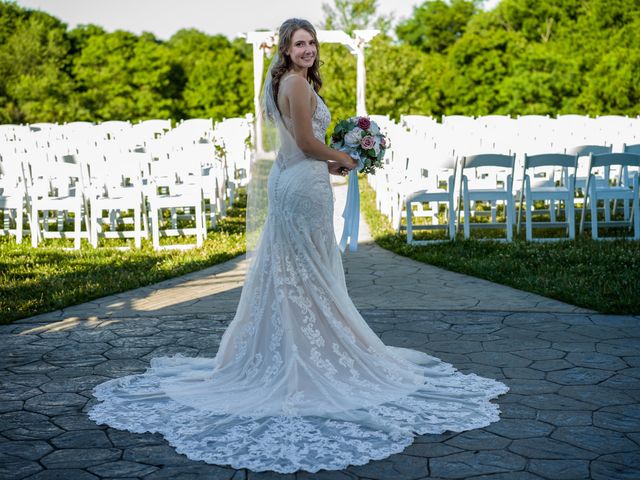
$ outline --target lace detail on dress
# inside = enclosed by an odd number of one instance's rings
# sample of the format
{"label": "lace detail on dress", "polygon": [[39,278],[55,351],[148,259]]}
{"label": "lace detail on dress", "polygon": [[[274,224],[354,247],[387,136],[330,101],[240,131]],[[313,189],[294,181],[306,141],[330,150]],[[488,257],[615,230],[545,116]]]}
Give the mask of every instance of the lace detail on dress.
{"label": "lace detail on dress", "polygon": [[[96,386],[93,393],[100,402],[93,405],[87,413],[94,421],[134,432],[160,432],[175,449],[192,459],[258,471],[271,470],[282,473],[341,469],[398,453],[411,443],[414,435],[480,428],[499,419],[499,408],[489,400],[507,391],[505,384],[481,376],[461,374],[450,365],[419,351],[385,346],[359,314],[347,292],[341,258],[333,230],[333,198],[326,162],[305,157],[275,162],[268,179],[269,212],[256,253],[247,274],[236,314],[223,336],[215,358],[155,357],[145,374],[122,377]],[[322,141],[331,118],[328,109],[319,96],[312,120],[314,135]]]}

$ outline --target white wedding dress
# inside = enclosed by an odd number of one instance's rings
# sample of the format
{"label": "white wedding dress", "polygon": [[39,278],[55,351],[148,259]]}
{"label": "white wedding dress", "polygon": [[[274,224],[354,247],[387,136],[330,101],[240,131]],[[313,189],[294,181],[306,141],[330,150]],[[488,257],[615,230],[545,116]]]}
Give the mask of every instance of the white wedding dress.
{"label": "white wedding dress", "polygon": [[[333,228],[333,198],[327,164],[282,148],[268,178],[269,211],[262,235],[247,275],[236,315],[225,332],[215,359],[178,356],[154,358],[146,373],[114,379],[96,386],[93,392],[99,401],[87,413],[96,422],[132,432],[160,432],[177,451],[194,460],[256,471],[270,470],[282,473],[341,469],[398,453],[411,444],[415,435],[467,430],[482,427],[499,420],[499,407],[489,401],[509,389],[497,380],[462,374],[438,359],[419,351],[386,346],[364,321],[348,295],[341,259]],[[320,96],[312,120],[315,137],[323,141],[331,116]]]}

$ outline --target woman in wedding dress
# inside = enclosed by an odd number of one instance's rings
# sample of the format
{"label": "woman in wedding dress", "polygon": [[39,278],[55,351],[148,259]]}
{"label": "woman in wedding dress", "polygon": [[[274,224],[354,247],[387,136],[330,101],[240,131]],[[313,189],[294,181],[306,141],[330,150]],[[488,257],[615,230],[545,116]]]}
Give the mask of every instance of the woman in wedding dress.
{"label": "woman in wedding dress", "polygon": [[99,401],[87,413],[96,422],[132,432],[160,432],[177,451],[194,460],[252,470],[281,472],[336,470],[390,456],[411,444],[415,435],[470,430],[499,420],[499,408],[489,400],[507,391],[507,387],[496,380],[460,373],[450,365],[420,351],[386,346],[367,325],[348,296],[340,254],[333,230],[333,199],[329,174],[343,174],[356,165],[348,155],[325,146],[325,132],[330,122],[330,112],[320,96],[319,47],[314,27],[305,20],[289,19],[280,27],[278,51],[265,81],[264,108],[279,129],[280,149],[268,179],[268,215],[246,278],[236,315],[223,336],[216,358],[170,357],[153,358],[147,372],[110,380],[95,387],[94,393]]}

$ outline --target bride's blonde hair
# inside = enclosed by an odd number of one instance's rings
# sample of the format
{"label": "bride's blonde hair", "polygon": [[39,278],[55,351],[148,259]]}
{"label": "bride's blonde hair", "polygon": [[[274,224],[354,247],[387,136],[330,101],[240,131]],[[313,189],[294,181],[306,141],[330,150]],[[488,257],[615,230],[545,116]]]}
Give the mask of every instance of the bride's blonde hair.
{"label": "bride's blonde hair", "polygon": [[319,92],[322,86],[322,82],[319,71],[320,64],[320,50],[315,27],[308,21],[303,19],[291,18],[282,23],[279,29],[278,59],[271,69],[272,83],[274,101],[277,106],[277,101],[280,81],[284,74],[291,68],[292,64],[291,58],[285,53],[290,46],[293,34],[299,29],[303,29],[311,35],[316,45],[316,57],[313,64],[307,71],[307,78],[316,92]]}

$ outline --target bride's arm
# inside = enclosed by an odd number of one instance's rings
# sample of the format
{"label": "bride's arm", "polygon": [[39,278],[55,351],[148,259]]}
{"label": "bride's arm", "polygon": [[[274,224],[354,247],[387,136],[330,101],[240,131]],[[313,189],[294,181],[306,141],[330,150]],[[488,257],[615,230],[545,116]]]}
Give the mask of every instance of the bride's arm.
{"label": "bride's arm", "polygon": [[329,147],[314,136],[312,126],[311,95],[312,93],[308,84],[302,77],[294,77],[289,79],[283,92],[285,99],[288,103],[293,124],[294,135],[297,146],[307,155],[313,158],[326,161],[328,160],[337,162],[342,166],[348,169],[352,169],[356,167],[356,163],[348,154]]}

